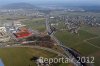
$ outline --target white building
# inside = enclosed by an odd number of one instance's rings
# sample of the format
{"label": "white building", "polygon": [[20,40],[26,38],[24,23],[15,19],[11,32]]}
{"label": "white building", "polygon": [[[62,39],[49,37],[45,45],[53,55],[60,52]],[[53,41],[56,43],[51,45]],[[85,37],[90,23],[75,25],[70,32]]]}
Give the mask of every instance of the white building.
{"label": "white building", "polygon": [[4,27],[0,27],[0,31],[2,31],[6,32],[6,28]]}
{"label": "white building", "polygon": [[7,33],[6,30],[6,28],[4,27],[0,27],[0,42],[6,42],[10,40],[10,38]]}

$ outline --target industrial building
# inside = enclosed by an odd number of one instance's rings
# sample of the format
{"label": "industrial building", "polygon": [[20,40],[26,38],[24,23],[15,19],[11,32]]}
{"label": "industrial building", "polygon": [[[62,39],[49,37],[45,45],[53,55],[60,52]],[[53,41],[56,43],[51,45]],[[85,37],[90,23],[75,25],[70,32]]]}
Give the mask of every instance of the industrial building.
{"label": "industrial building", "polygon": [[5,27],[0,27],[0,42],[6,42],[10,40],[10,36],[7,34],[6,29]]}
{"label": "industrial building", "polygon": [[49,47],[50,48],[54,46],[54,42],[49,35],[48,35],[44,33],[42,33],[37,30],[32,30],[32,29],[27,27],[27,26],[20,23],[20,22],[15,21],[13,22],[11,23],[13,24],[9,24],[5,25],[6,32],[8,33],[12,40],[14,40],[14,42],[17,42],[21,44],[30,45],[36,45],[45,47]]}

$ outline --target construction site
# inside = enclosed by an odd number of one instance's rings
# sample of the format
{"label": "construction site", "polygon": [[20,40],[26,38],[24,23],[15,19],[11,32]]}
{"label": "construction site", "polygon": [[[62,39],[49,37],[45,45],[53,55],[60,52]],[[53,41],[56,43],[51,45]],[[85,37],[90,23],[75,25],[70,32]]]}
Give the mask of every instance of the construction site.
{"label": "construction site", "polygon": [[[32,45],[45,47],[52,48],[55,42],[53,41],[49,35],[48,36],[46,32],[40,32],[37,30],[32,30],[31,28],[25,27],[27,26],[22,24],[18,21],[14,21],[10,23],[5,23],[3,27],[0,27],[0,42],[9,44],[10,45],[14,45],[15,42],[15,44],[28,45]],[[12,41],[14,43],[11,43]],[[10,43],[8,43],[9,41]]]}

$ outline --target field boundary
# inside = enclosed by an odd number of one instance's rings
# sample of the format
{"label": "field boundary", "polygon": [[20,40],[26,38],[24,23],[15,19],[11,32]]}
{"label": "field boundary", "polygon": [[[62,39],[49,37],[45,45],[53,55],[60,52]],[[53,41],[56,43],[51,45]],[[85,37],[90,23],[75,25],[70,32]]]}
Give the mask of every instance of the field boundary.
{"label": "field boundary", "polygon": [[59,52],[48,48],[37,46],[10,46],[6,47],[3,48],[33,48],[40,49],[51,52],[52,53],[58,54],[59,56],[66,57],[65,55]]}
{"label": "field boundary", "polygon": [[87,39],[85,39],[84,42],[90,45],[100,49],[100,47],[95,45],[92,43],[88,42],[88,41],[93,39],[100,38],[100,36],[96,36],[98,37],[94,37]]}

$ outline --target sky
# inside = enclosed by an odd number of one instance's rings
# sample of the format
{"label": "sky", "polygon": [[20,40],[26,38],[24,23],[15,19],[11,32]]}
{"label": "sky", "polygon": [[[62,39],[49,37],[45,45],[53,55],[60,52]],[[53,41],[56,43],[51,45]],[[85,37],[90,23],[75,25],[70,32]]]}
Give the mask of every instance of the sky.
{"label": "sky", "polygon": [[39,3],[39,4],[44,3],[42,4],[49,3],[63,3],[68,4],[79,5],[77,4],[82,5],[88,5],[86,4],[91,5],[89,4],[94,5],[100,5],[100,0],[0,0],[0,4],[3,4],[1,5],[11,3],[25,2],[36,4]]}

